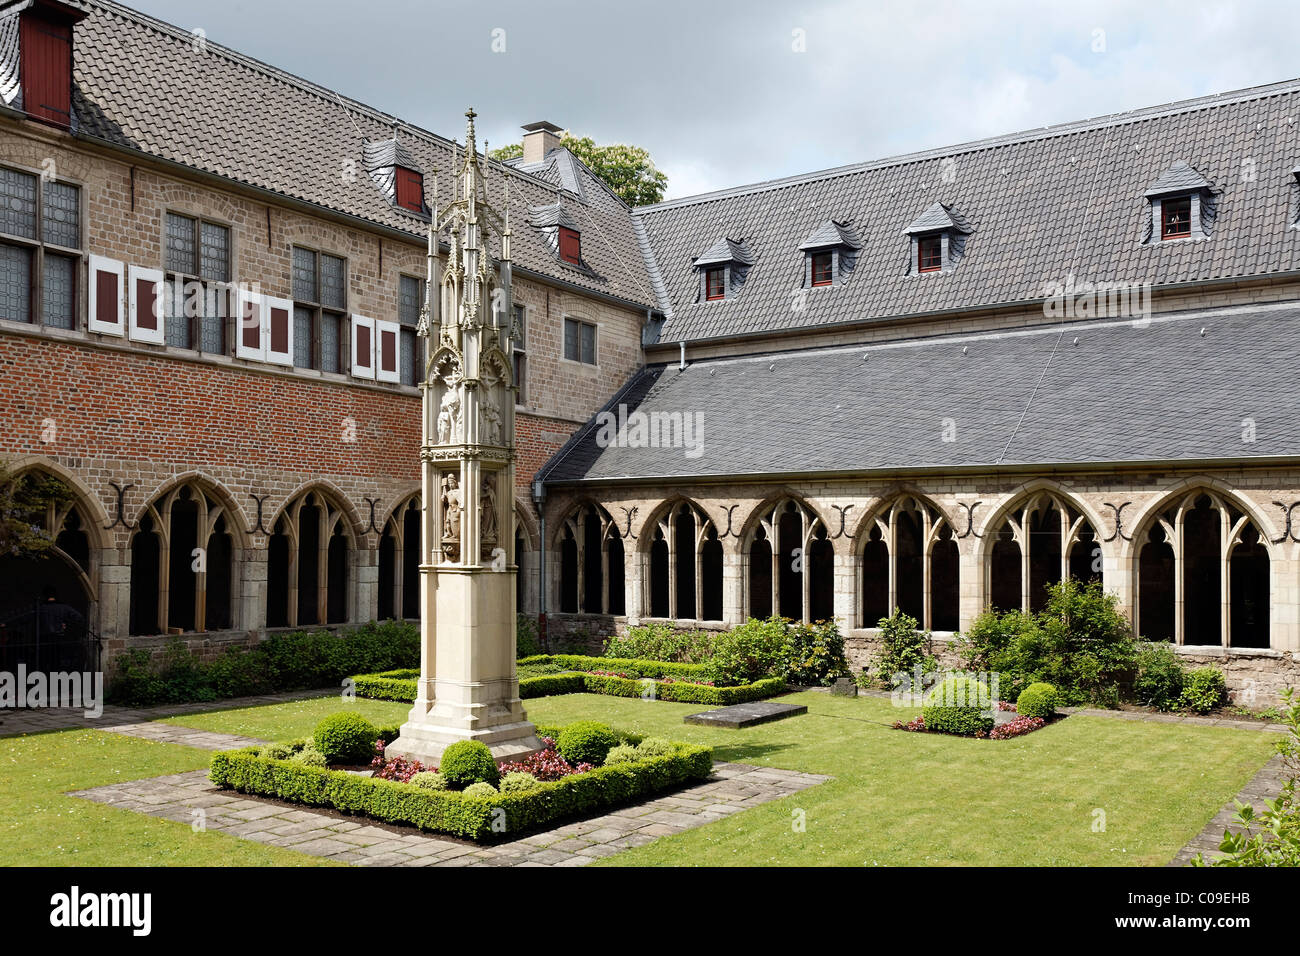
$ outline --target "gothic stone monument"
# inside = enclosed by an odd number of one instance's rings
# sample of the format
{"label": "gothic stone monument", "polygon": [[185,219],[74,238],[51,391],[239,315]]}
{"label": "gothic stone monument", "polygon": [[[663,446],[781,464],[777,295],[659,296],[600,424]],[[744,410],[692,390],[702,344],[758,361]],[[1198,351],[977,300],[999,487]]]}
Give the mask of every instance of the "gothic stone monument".
{"label": "gothic stone monument", "polygon": [[[507,177],[504,218],[490,206],[475,144],[474,111],[469,110],[464,161],[456,174],[451,202],[439,209],[435,179],[428,253],[428,295],[417,333],[425,339],[427,360],[423,384],[421,465],[423,502],[421,585],[421,666],[416,699],[398,739],[385,752],[436,764],[447,745],[462,740],[481,740],[499,760],[519,758],[543,747],[522,707],[516,674],[514,517],[515,397],[511,356],[512,291]],[[488,246],[493,235],[500,239],[499,266],[494,266]],[[444,234],[449,248],[444,261],[439,244]]]}

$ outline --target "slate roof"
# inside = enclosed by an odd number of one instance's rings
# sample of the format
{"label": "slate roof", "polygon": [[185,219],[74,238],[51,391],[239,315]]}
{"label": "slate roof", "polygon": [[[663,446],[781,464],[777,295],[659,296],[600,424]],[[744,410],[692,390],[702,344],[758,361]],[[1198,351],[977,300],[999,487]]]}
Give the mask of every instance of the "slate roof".
{"label": "slate roof", "polygon": [[[91,15],[74,28],[74,124],[79,133],[388,227],[423,238],[428,219],[394,206],[366,173],[365,143],[391,141],[397,128],[402,149],[426,177],[426,192],[432,200],[432,174],[437,173],[447,200],[452,167],[454,142],[207,40],[199,45],[191,33],[107,0],[81,0]],[[656,302],[627,206],[579,163],[558,160],[582,197],[568,207],[590,236],[582,245],[586,270],[560,262],[537,231],[516,227],[512,249],[517,267],[646,308]],[[511,181],[512,220],[522,226],[530,207],[554,202],[555,188],[546,178],[518,172]],[[495,162],[487,172],[489,199],[500,207],[503,197],[503,168]],[[348,160],[356,162],[357,176],[339,175]]]}
{"label": "slate roof", "polygon": [[855,249],[861,247],[853,233],[846,223],[837,222],[833,220],[826,220],[817,227],[798,247],[802,250],[824,249],[836,246],[843,246]]}
{"label": "slate roof", "polygon": [[954,230],[969,231],[969,227],[966,222],[946,206],[938,201],[930,206],[903,231],[908,234],[917,234],[947,230]]}
{"label": "slate roof", "polygon": [[[1081,281],[1168,284],[1272,274],[1300,269],[1300,238],[1287,215],[1300,154],[1300,81],[1292,81],[679,199],[635,209],[666,320],[657,340],[670,343],[766,333],[1039,300],[1046,286],[1073,274]],[[1142,243],[1150,223],[1147,189],[1180,159],[1221,191],[1213,239],[1199,243]],[[863,247],[852,277],[796,312],[789,305],[804,276],[800,242],[826,219],[851,220]],[[907,226],[936,202],[958,211],[974,229],[960,265],[941,274],[909,275]],[[699,301],[690,259],[720,235],[745,235],[757,259],[746,283],[724,310]],[[1244,158],[1254,160],[1254,178],[1247,183],[1241,173]]]}
{"label": "slate roof", "polygon": [[1210,183],[1185,161],[1179,160],[1168,169],[1153,183],[1149,186],[1145,193],[1148,198],[1175,193],[1195,191],[1210,188]]}
{"label": "slate roof", "polygon": [[694,266],[699,267],[737,263],[749,266],[753,261],[753,256],[749,251],[744,240],[733,240],[724,237],[718,239],[702,254],[694,260]]}
{"label": "slate roof", "polygon": [[[691,458],[684,448],[599,446],[594,419],[542,470],[547,482],[775,475],[803,473],[942,470],[1098,462],[1197,461],[1300,455],[1300,391],[1295,388],[1294,343],[1300,339],[1300,303],[1153,316],[1149,321],[1076,322],[1050,328],[948,336],[848,348],[802,350],[736,358],[652,366],[642,370],[606,408],[653,413],[702,414],[703,453]],[[1244,420],[1254,419],[1256,441],[1243,442]],[[955,428],[955,442],[942,440],[949,419]]]}

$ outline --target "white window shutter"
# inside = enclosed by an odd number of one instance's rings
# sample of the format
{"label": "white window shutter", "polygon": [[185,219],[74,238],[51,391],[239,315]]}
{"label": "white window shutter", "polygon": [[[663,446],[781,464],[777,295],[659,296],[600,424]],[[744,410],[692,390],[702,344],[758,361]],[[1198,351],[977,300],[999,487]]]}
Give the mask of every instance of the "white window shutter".
{"label": "white window shutter", "polygon": [[263,310],[265,357],[268,362],[288,366],[293,366],[293,304],[292,300],[268,296],[263,296]]}
{"label": "white window shutter", "polygon": [[400,381],[399,350],[400,325],[396,322],[385,320],[375,320],[375,378],[380,381],[396,383]]}
{"label": "white window shutter", "polygon": [[360,378],[373,379],[375,375],[375,319],[354,314],[351,318],[351,358],[352,376]]}
{"label": "white window shutter", "polygon": [[124,281],[124,264],[120,261],[93,254],[89,258],[88,330],[92,332],[117,336],[124,336],[123,306]]}
{"label": "white window shutter", "polygon": [[265,330],[267,321],[264,297],[257,293],[240,287],[238,291],[235,328],[236,346],[236,357],[246,359],[265,360]]}
{"label": "white window shutter", "polygon": [[129,336],[132,340],[162,345],[165,337],[165,314],[166,290],[164,273],[159,270],[130,265],[128,272]]}

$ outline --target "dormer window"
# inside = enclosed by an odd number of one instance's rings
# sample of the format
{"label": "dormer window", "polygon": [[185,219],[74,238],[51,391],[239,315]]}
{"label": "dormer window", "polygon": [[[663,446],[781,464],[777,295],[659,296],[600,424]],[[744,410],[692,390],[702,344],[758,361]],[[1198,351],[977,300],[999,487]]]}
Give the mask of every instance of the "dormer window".
{"label": "dormer window", "polygon": [[830,287],[842,282],[852,270],[861,246],[847,221],[827,220],[816,227],[800,246],[805,258],[803,287]]}
{"label": "dormer window", "polygon": [[1208,180],[1186,162],[1178,161],[1166,170],[1147,190],[1145,196],[1151,207],[1143,242],[1209,238],[1213,226],[1217,205],[1216,194]]}
{"label": "dormer window", "polygon": [[964,218],[951,206],[936,202],[926,209],[904,232],[909,236],[911,252],[909,272],[916,274],[943,273],[955,267],[964,255],[966,243],[973,230]]}
{"label": "dormer window", "polygon": [[697,301],[724,301],[732,296],[739,290],[755,260],[744,239],[734,240],[725,237],[719,239],[702,255],[695,259],[693,267],[699,275],[700,288]]}
{"label": "dormer window", "polygon": [[917,267],[918,272],[929,272],[942,271],[942,235],[933,235],[917,239],[918,256]]}
{"label": "dormer window", "polygon": [[705,276],[706,290],[706,299],[710,301],[715,300],[726,299],[726,268],[719,267],[706,270]]}
{"label": "dormer window", "polygon": [[395,202],[400,207],[415,212],[424,212],[423,175],[415,170],[399,166],[395,170]]}
{"label": "dormer window", "polygon": [[830,251],[812,254],[811,259],[811,285],[815,287],[832,285],[833,279],[833,255]]}
{"label": "dormer window", "polygon": [[1161,240],[1189,237],[1191,233],[1191,196],[1165,198],[1161,205]]}
{"label": "dormer window", "polygon": [[[12,104],[21,89],[21,108],[32,118],[66,128],[71,126],[72,116],[71,98],[73,25],[87,16],[86,12],[56,0],[47,0],[41,3],[20,4],[18,22],[0,25],[0,96],[6,104]],[[17,76],[4,76],[6,63],[17,52]],[[17,47],[5,50],[3,40],[7,33],[10,41],[17,40]]]}
{"label": "dormer window", "polygon": [[580,233],[575,229],[561,225],[558,230],[559,250],[559,255],[562,260],[574,265],[581,265],[581,252]]}

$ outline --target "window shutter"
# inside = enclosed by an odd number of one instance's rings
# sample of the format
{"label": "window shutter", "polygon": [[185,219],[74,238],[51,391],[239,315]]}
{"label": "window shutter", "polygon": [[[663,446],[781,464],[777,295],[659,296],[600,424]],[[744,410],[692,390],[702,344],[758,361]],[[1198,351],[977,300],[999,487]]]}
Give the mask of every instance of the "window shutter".
{"label": "window shutter", "polygon": [[122,306],[124,266],[120,261],[92,254],[89,258],[89,276],[88,331],[109,335],[124,336]]}
{"label": "window shutter", "polygon": [[559,230],[559,251],[561,259],[572,264],[580,264],[581,260],[580,249],[580,234],[574,230],[561,226]]}
{"label": "window shutter", "polygon": [[163,271],[130,265],[128,272],[129,327],[129,335],[132,340],[160,344],[164,343],[164,275]]}
{"label": "window shutter", "polygon": [[71,62],[72,26],[67,23],[58,23],[30,13],[22,15],[20,32],[21,68],[24,109],[30,116],[65,127],[70,126],[71,112]]}
{"label": "window shutter", "polygon": [[385,320],[375,320],[375,376],[378,381],[393,382],[400,382],[399,365],[399,349],[398,345],[400,328],[399,323]]}
{"label": "window shutter", "polygon": [[375,375],[374,344],[375,320],[355,314],[351,318],[351,358],[352,376],[360,378],[373,379]]}
{"label": "window shutter", "polygon": [[265,325],[264,339],[265,343],[265,357],[268,362],[289,366],[293,366],[293,301],[264,295],[263,300],[263,318]]}
{"label": "window shutter", "polygon": [[395,167],[396,202],[400,207],[417,212],[423,212],[423,179],[421,174],[403,167]]}
{"label": "window shutter", "polygon": [[236,357],[246,359],[265,360],[266,356],[264,345],[265,311],[263,298],[260,294],[242,288],[238,290],[236,317]]}

